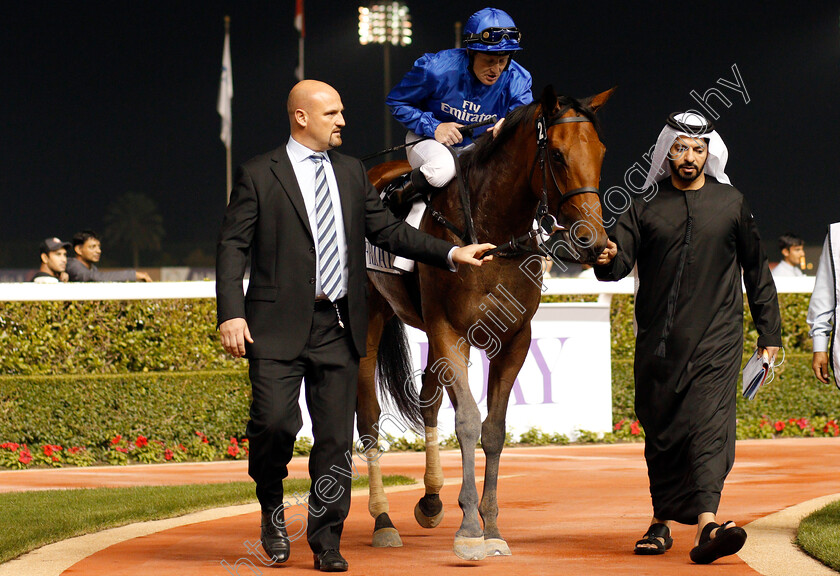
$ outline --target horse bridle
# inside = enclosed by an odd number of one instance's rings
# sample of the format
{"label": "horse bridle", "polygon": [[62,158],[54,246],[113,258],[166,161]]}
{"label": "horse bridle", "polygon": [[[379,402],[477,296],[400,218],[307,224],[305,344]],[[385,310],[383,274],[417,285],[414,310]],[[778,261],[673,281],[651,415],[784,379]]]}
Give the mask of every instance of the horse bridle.
{"label": "horse bridle", "polygon": [[[572,106],[567,105],[548,119],[543,112],[536,120],[537,150],[534,162],[529,174],[529,182],[533,177],[534,172],[538,163],[542,176],[541,198],[534,218],[538,223],[538,228],[518,237],[511,237],[510,241],[486,252],[485,255],[492,255],[511,249],[515,252],[541,253],[524,244],[533,238],[537,237],[545,230],[552,234],[566,229],[558,223],[556,217],[549,213],[547,185],[549,174],[556,189],[561,192],[552,164],[547,160],[548,137],[547,137],[548,128],[560,124],[578,122],[592,122],[589,118],[582,116],[562,117]],[[586,193],[600,193],[597,187],[588,186],[578,188],[562,193],[558,209],[566,202],[575,196]]]}

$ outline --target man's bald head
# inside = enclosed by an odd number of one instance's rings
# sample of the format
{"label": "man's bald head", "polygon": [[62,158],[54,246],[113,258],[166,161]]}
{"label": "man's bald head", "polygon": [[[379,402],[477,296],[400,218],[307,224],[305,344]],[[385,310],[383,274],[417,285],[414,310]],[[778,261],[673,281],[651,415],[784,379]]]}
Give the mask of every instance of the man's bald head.
{"label": "man's bald head", "polygon": [[345,125],[343,115],[343,105],[337,91],[331,86],[323,82],[312,80],[303,80],[295,85],[290,92],[287,101],[287,112],[289,116],[292,137],[297,141],[313,150],[322,151],[341,145],[341,137],[340,130]]}

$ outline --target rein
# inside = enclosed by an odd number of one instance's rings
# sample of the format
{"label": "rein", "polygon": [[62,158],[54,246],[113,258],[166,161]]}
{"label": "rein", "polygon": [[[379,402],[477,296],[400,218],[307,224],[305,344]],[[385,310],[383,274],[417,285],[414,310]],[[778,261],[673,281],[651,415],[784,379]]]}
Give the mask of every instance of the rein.
{"label": "rein", "polygon": [[[538,164],[542,175],[541,198],[535,216],[538,223],[538,228],[518,237],[512,237],[509,242],[487,251],[484,255],[497,255],[511,257],[521,252],[536,254],[540,254],[539,250],[534,249],[527,245],[530,240],[540,236],[542,229],[551,230],[550,235],[564,229],[549,212],[547,186],[550,174],[551,180],[557,190],[561,190],[551,163],[546,161],[548,140],[547,135],[548,128],[559,124],[583,122],[592,122],[586,116],[562,117],[571,107],[567,105],[549,119],[542,114],[536,119],[537,152],[529,174],[530,181]],[[599,193],[598,188],[589,186],[577,188],[566,192],[561,195],[560,206],[577,195],[587,193]]]}

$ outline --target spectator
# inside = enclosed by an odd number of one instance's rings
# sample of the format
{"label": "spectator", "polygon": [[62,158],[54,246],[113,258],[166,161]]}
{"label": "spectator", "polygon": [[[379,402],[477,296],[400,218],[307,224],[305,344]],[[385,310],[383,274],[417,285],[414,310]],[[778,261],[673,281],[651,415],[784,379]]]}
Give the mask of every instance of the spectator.
{"label": "spectator", "polygon": [[[840,345],[837,341],[836,323],[837,313],[837,291],[838,283],[836,271],[840,261],[837,250],[840,245],[840,223],[835,223],[830,225],[828,234],[826,236],[819,262],[813,292],[811,296],[807,317],[807,321],[811,329],[810,334],[813,340],[813,358],[812,367],[815,375],[822,383],[828,383],[830,376],[828,368],[831,363],[834,376],[834,381],[837,386],[837,371],[840,366]],[[832,358],[829,358],[829,349],[832,349]]]}
{"label": "spectator", "polygon": [[84,230],[74,235],[71,242],[75,253],[75,258],[71,258],[67,263],[67,271],[70,281],[75,282],[130,282],[135,281],[152,282],[150,276],[146,273],[133,270],[106,272],[100,272],[96,265],[99,261],[101,256],[101,243],[97,234],[91,230]]}
{"label": "spectator", "polygon": [[49,284],[68,281],[68,275],[66,271],[67,261],[67,251],[72,245],[68,242],[63,242],[57,237],[44,239],[40,246],[40,253],[41,265],[39,271],[33,276],[32,281],[41,284]]}
{"label": "spectator", "polygon": [[804,276],[803,268],[805,263],[804,240],[791,233],[786,233],[779,237],[778,243],[782,256],[782,260],[771,270],[773,278],[780,277],[799,277]]}

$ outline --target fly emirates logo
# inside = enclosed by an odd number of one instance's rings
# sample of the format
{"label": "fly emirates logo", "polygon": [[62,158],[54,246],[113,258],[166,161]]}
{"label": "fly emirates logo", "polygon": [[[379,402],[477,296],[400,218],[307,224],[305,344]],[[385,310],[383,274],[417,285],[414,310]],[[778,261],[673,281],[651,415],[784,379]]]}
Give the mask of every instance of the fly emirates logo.
{"label": "fly emirates logo", "polygon": [[444,102],[441,103],[441,109],[443,113],[448,114],[456,118],[461,122],[466,124],[482,122],[493,117],[493,115],[481,114],[480,111],[481,105],[463,99],[461,108],[457,108]]}

